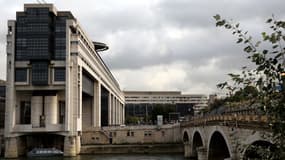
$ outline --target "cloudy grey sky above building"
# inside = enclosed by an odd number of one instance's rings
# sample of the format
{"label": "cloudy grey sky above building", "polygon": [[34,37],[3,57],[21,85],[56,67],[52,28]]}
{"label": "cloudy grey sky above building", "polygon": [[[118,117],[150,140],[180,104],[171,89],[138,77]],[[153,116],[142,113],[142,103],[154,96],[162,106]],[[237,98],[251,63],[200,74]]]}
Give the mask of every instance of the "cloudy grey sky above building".
{"label": "cloudy grey sky above building", "polygon": [[[215,27],[215,22],[212,17],[217,13],[228,19],[232,19],[236,22],[240,22],[240,26],[246,30],[257,39],[261,37],[260,33],[269,27],[264,23],[273,13],[277,19],[285,19],[284,0],[200,0],[83,0],[45,0],[46,2],[55,4],[58,10],[70,10],[78,20],[90,38],[96,41],[104,42],[109,45],[110,50],[100,53],[118,81],[123,90],[180,90],[187,93],[201,93],[206,94],[219,93],[220,91],[216,88],[216,84],[227,79],[226,73],[237,72],[240,68],[248,63],[245,59],[245,55],[242,51],[242,46],[235,45],[235,39],[230,32],[224,29]],[[6,57],[5,53],[7,24],[7,19],[15,19],[15,12],[23,10],[23,3],[38,2],[35,0],[0,0],[1,11],[0,24],[0,78],[5,80],[6,74]]]}

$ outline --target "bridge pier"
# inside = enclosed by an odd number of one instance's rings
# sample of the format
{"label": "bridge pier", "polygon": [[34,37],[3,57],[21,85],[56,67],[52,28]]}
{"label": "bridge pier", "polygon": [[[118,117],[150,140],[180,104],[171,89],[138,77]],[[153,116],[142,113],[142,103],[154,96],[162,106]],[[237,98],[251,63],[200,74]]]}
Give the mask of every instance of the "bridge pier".
{"label": "bridge pier", "polygon": [[7,158],[18,158],[18,142],[17,137],[7,137],[5,140],[5,153],[4,157]]}
{"label": "bridge pier", "polygon": [[80,151],[80,137],[78,136],[66,136],[64,139],[64,156],[71,157],[73,157],[77,155]]}
{"label": "bridge pier", "polygon": [[207,148],[205,147],[199,147],[197,148],[198,160],[208,160],[207,153]]}
{"label": "bridge pier", "polygon": [[184,143],[184,157],[186,158],[190,158],[192,155],[192,148],[190,143]]}

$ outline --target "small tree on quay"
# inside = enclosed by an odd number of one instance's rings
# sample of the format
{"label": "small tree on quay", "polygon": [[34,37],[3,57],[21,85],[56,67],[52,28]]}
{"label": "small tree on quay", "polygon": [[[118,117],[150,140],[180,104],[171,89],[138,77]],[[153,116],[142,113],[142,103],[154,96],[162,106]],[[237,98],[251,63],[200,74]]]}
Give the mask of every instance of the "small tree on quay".
{"label": "small tree on quay", "polygon": [[227,89],[230,91],[230,95],[233,95],[233,92],[239,91],[242,97],[253,96],[250,94],[242,94],[244,88],[250,86],[256,88],[257,92],[254,98],[255,103],[259,105],[264,114],[270,117],[269,122],[271,126],[273,133],[274,152],[270,149],[270,156],[264,156],[263,159],[285,159],[285,154],[284,156],[285,148],[285,103],[285,52],[285,21],[277,20],[273,16],[265,21],[269,26],[269,32],[261,32],[262,39],[256,42],[248,33],[248,32],[241,29],[239,23],[235,23],[222,18],[220,15],[215,15],[216,25],[218,27],[224,27],[225,29],[230,30],[237,39],[236,43],[244,46],[243,51],[246,55],[247,58],[253,65],[252,69],[245,65],[241,70],[241,74],[235,74],[231,73],[228,75],[232,78],[232,83],[228,82],[224,82],[217,85],[218,88],[223,89]]}

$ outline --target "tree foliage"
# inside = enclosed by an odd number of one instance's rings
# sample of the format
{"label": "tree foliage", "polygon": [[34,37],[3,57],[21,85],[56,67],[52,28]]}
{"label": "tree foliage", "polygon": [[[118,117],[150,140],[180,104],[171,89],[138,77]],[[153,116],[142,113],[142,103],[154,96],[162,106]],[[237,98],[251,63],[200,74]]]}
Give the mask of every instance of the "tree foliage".
{"label": "tree foliage", "polygon": [[[254,67],[250,69],[248,66],[242,67],[242,71],[241,74],[236,74],[230,73],[229,75],[233,83],[227,82],[221,83],[216,86],[219,88],[229,90],[229,95],[232,96],[237,90],[241,91],[250,86],[257,89],[254,98],[266,115],[272,119],[270,121],[274,135],[274,143],[277,149],[274,155],[273,159],[285,159],[284,155],[285,147],[284,141],[285,135],[285,77],[284,73],[285,63],[285,33],[284,35],[285,27],[285,21],[276,20],[274,15],[265,22],[269,25],[269,32],[261,32],[262,40],[256,41],[249,35],[247,31],[242,30],[239,23],[235,23],[222,18],[220,15],[215,15],[216,25],[218,27],[223,27],[226,29],[231,31],[233,35],[237,37],[236,43],[244,46],[243,51],[246,55],[247,59],[252,63]],[[250,98],[251,94],[244,94],[244,96]]]}

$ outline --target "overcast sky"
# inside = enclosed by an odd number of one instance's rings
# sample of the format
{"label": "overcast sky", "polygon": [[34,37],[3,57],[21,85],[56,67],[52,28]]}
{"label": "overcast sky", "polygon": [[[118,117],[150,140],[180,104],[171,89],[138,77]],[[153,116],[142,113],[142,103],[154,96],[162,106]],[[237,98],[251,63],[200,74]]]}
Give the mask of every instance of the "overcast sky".
{"label": "overcast sky", "polygon": [[[236,72],[243,66],[248,63],[245,59],[245,54],[242,53],[242,47],[235,44],[235,39],[230,32],[224,29],[215,27],[215,22],[212,17],[217,13],[228,19],[232,19],[237,22],[240,22],[240,26],[246,30],[256,38],[260,38],[260,33],[268,27],[264,22],[273,14],[278,19],[285,19],[285,0],[187,0],[56,0],[44,0],[47,2],[54,3],[58,10],[70,10],[78,20],[88,35],[93,40],[103,42],[107,44],[111,48],[107,51],[100,53],[107,64],[123,90],[179,90],[185,93],[191,93],[195,94],[200,93],[206,94],[221,93],[216,87],[217,83],[225,81],[227,78],[226,74],[232,72]],[[16,11],[23,11],[23,3],[32,2],[38,2],[35,0],[0,0],[0,56],[0,79],[6,79],[6,52],[5,54],[7,23],[7,19],[15,19]]]}

